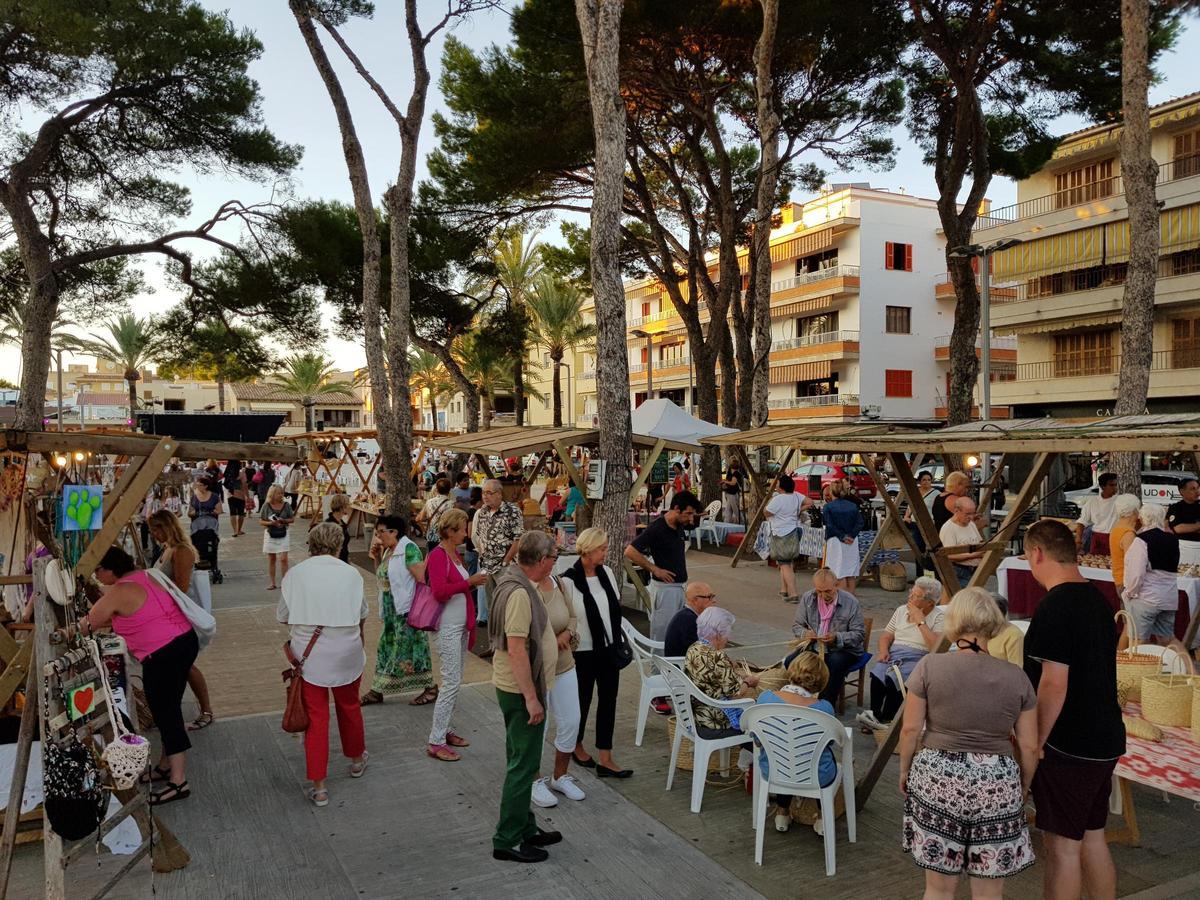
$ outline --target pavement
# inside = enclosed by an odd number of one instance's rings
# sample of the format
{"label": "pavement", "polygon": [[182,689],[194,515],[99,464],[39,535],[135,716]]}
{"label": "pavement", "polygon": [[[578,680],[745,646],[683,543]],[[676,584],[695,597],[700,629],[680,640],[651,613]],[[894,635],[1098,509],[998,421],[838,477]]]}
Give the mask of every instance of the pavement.
{"label": "pavement", "polygon": [[[802,897],[859,898],[866,889],[891,898],[919,896],[924,876],[899,848],[901,814],[895,756],[858,819],[859,843],[849,845],[843,823],[838,823],[837,876],[824,878],[821,839],[797,824],[787,835],[767,830],[764,866],[754,865],[748,799],[739,782],[709,783],[701,815],[688,812],[689,772],[678,772],[673,790],[664,790],[669,750],[666,718],[651,714],[642,748],[632,746],[638,694],[636,666],[622,671],[615,754],[619,764],[636,770],[628,781],[598,780],[590,771],[573,768],[589,798],[539,813],[544,825],[565,833],[547,865],[525,866],[495,863],[489,853],[504,767],[503,733],[486,662],[470,655],[453,727],[473,742],[460,764],[437,763],[423,754],[432,708],[408,706],[406,696],[364,710],[371,763],[366,777],[353,781],[338,773],[342,760],[332,735],[330,806],[317,810],[307,802],[300,739],[280,731],[284,627],[274,620],[278,591],[268,591],[260,527],[252,522],[242,538],[223,537],[220,553],[226,583],[213,587],[218,636],[198,661],[209,682],[217,722],[195,736],[188,769],[194,795],[162,810],[163,818],[193,857],[183,871],[152,877],[148,862],[137,865],[109,896],[190,898],[525,897]],[[1115,847],[1121,897],[1158,898],[1200,896],[1200,828],[1191,805],[1135,787],[1144,847]],[[688,556],[690,578],[710,582],[721,604],[736,614],[734,654],[764,662],[782,655],[796,607],[779,599],[777,572],[756,559],[729,568],[729,555],[691,550]],[[68,897],[91,896],[123,860],[89,853],[68,870]],[[41,894],[41,845],[19,846],[14,863],[13,898]],[[864,583],[859,600],[878,630],[905,597]],[[1037,894],[1041,864],[1006,884],[1006,897]],[[855,733],[856,770],[863,771],[874,750],[873,740]],[[368,682],[380,623],[375,613],[367,619]],[[304,522],[293,531],[293,563],[304,558]],[[372,609],[377,589],[373,572],[363,570]],[[364,560],[365,539],[357,539],[352,560]],[[631,611],[630,618],[645,631],[645,617]],[[553,749],[547,744],[543,771],[549,771]],[[197,708],[189,696],[185,712],[193,716]],[[846,720],[858,710],[848,702]]]}

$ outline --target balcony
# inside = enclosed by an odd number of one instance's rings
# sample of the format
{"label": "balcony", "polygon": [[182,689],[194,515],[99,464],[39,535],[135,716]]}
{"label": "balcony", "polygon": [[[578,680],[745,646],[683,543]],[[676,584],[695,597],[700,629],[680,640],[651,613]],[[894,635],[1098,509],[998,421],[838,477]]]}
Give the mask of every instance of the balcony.
{"label": "balcony", "polygon": [[[991,357],[993,361],[1015,362],[1017,357],[1017,336],[998,336],[993,334],[991,338]],[[948,361],[950,357],[950,348],[951,335],[941,335],[934,338],[934,355],[936,361]],[[977,337],[975,346],[977,358],[981,358],[982,351],[981,342]]]}
{"label": "balcony", "polygon": [[774,421],[783,420],[825,418],[841,418],[857,417],[859,413],[859,395],[846,393],[773,399],[768,401],[768,409],[769,419]]}
{"label": "balcony", "polygon": [[580,372],[578,377],[579,381],[594,381],[596,376],[595,370],[587,370]]}
{"label": "balcony", "polygon": [[[1011,408],[1007,406],[997,406],[992,404],[990,419],[1007,419],[1012,417]],[[934,417],[940,419],[949,419],[949,410],[948,406],[937,406],[934,411]],[[972,405],[970,415],[973,420],[979,420],[981,416],[980,406]]]}
{"label": "balcony", "polygon": [[804,298],[811,295],[834,294],[858,291],[860,280],[860,267],[849,265],[836,265],[813,272],[803,273],[793,277],[772,282],[771,289],[771,299],[772,303]]}
{"label": "balcony", "polygon": [[595,425],[594,418],[598,414],[591,412],[585,412],[577,416],[576,423],[577,427],[590,429],[597,426]]}
{"label": "balcony", "polygon": [[[654,362],[652,373],[655,385],[659,385],[673,379],[680,379],[687,380],[691,377],[690,356],[683,356]],[[647,376],[647,366],[643,364],[630,365],[630,383],[646,381]]]}
{"label": "balcony", "polygon": [[[991,210],[987,214],[978,216],[972,238],[981,239],[984,232],[1010,224],[1056,213],[1065,213],[1070,221],[1093,218],[1114,211],[1119,204],[1124,209],[1124,190],[1122,174],[1113,176]],[[1200,153],[1179,157],[1159,165],[1157,184],[1162,185],[1200,175]],[[1091,211],[1084,208],[1093,204],[1097,205]]]}
{"label": "balcony", "polygon": [[[1008,302],[1022,298],[1017,295],[1018,288],[1008,284],[999,285],[994,282],[989,285],[989,298],[991,303]],[[935,285],[935,299],[955,301],[957,297],[950,273],[946,272],[941,275]],[[977,275],[976,280],[977,289],[982,290],[981,282]]]}
{"label": "balcony", "polygon": [[833,331],[780,340],[773,340],[770,357],[772,364],[812,358],[836,359],[859,355],[859,331]]}

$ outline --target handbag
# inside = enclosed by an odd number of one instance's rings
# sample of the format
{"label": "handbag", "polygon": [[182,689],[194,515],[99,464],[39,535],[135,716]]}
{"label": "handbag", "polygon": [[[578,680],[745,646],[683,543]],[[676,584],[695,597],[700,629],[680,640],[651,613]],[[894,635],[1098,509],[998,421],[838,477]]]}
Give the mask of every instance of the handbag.
{"label": "handbag", "polygon": [[289,640],[284,643],[284,653],[291,666],[282,673],[282,679],[286,686],[286,699],[281,728],[286,732],[295,733],[306,731],[309,725],[309,718],[303,704],[302,689],[302,668],[324,628],[318,625],[309,641],[301,658],[297,660],[292,652]]}
{"label": "handbag", "polygon": [[111,690],[108,673],[101,658],[98,641],[88,638],[93,662],[96,666],[110,713],[110,718],[113,730],[113,739],[106,744],[101,754],[101,759],[107,768],[117,790],[128,790],[136,786],[139,777],[145,769],[149,758],[150,744],[146,738],[128,731],[124,725],[123,716],[117,706]]}
{"label": "handbag", "polygon": [[169,593],[176,604],[192,626],[197,636],[201,650],[210,643],[215,634],[216,624],[214,617],[179,588],[164,573],[157,569],[147,569],[147,573],[157,584]]}
{"label": "handbag", "polygon": [[610,660],[618,670],[626,668],[633,661],[634,653],[623,630],[619,628],[615,630],[613,640],[606,645]]}
{"label": "handbag", "polygon": [[[416,630],[433,632],[438,630],[444,607],[437,599],[428,583],[428,568],[425,581],[415,583],[413,601],[407,617],[407,622],[410,627]],[[449,559],[447,555],[447,563],[449,566]]]}

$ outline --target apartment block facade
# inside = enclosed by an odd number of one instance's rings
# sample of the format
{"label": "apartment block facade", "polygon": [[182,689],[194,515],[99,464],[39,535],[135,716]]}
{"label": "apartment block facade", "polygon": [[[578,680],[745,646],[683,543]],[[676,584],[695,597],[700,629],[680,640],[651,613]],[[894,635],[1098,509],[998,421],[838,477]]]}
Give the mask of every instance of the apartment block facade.
{"label": "apartment block facade", "polygon": [[[1129,249],[1129,224],[1119,147],[1122,126],[1120,122],[1092,127],[1066,136],[1044,169],[1017,184],[1018,202],[982,215],[972,238],[984,245],[1015,238],[1023,243],[994,255],[991,268],[993,333],[1009,335],[1017,341],[1017,362],[1014,379],[993,385],[993,402],[1011,404],[1016,416],[1092,416],[1112,413],[1120,368],[1121,312]],[[1151,109],[1152,153],[1158,165],[1157,195],[1160,207],[1160,253],[1155,302],[1154,349],[1147,406],[1149,412],[1195,411],[1200,389],[1200,92],[1159,105]]]}
{"label": "apartment block facade", "polygon": [[[872,419],[929,423],[946,415],[949,368],[949,337],[953,327],[954,296],[946,278],[944,244],[935,201],[858,185],[836,187],[807,202],[783,206],[780,225],[771,234],[772,283],[770,296],[773,344],[770,359],[769,417],[772,422],[833,423]],[[686,409],[694,404],[694,371],[685,327],[662,285],[652,279],[626,284],[630,388],[635,407],[649,397],[667,397]],[[1013,340],[993,340],[993,378],[1010,376],[1016,359]],[[585,368],[580,379],[581,422],[595,414],[594,373]],[[748,277],[747,252],[739,254],[744,284]]]}

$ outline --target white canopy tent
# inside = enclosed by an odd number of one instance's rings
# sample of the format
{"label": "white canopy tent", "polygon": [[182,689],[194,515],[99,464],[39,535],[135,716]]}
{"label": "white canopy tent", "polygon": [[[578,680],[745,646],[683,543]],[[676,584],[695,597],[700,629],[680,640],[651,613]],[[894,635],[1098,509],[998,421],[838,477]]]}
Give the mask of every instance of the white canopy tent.
{"label": "white canopy tent", "polygon": [[714,437],[735,432],[736,429],[720,426],[693,416],[668,399],[657,398],[645,401],[631,413],[632,431],[637,434],[674,441],[696,444],[703,438]]}

